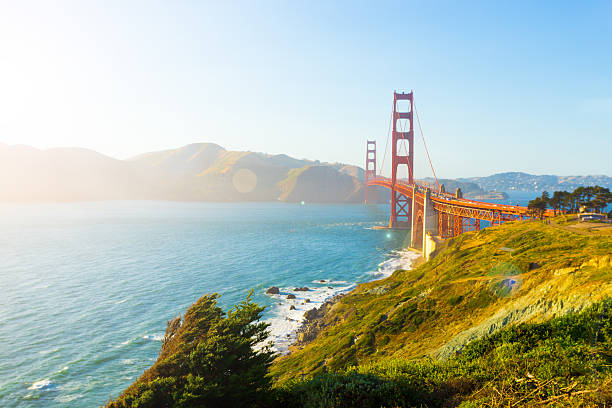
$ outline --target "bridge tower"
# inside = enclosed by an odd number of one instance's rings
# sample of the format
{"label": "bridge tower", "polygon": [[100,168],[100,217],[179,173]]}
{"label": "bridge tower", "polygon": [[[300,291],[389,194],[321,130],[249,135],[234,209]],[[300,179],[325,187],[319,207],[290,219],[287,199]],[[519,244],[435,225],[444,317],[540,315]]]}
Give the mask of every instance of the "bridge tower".
{"label": "bridge tower", "polygon": [[372,141],[368,140],[367,143],[366,157],[365,178],[365,203],[377,203],[376,195],[376,191],[374,186],[368,186],[368,180],[376,178],[377,171],[376,166],[376,141]]}
{"label": "bridge tower", "polygon": [[[403,194],[399,193],[395,188],[397,181],[397,170],[400,165],[406,165],[408,168],[408,183],[414,185],[413,171],[414,147],[413,112],[413,92],[407,93],[400,93],[394,92],[393,107],[392,134],[392,167],[391,216],[389,224],[389,228],[411,228],[412,218],[412,199]],[[409,110],[402,112],[398,111],[398,101],[405,100],[409,101]],[[400,154],[398,143],[406,140],[409,142],[405,154]],[[407,120],[406,126],[400,126],[398,130],[398,122],[401,118]]]}

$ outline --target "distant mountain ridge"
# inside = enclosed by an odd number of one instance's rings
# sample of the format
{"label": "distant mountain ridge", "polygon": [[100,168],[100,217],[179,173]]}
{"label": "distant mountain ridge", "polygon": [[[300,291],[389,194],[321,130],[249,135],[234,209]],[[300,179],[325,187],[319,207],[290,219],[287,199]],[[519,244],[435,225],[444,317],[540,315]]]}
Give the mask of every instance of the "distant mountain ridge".
{"label": "distant mountain ridge", "polygon": [[478,184],[482,189],[493,191],[519,192],[566,191],[572,191],[578,187],[598,185],[603,187],[612,188],[612,177],[601,175],[573,176],[539,175],[535,175],[519,172],[504,172],[485,177],[458,178],[457,181],[464,182],[472,182]]}
{"label": "distant mountain ridge", "polygon": [[[451,193],[455,193],[458,188],[460,189],[464,197],[474,199],[507,199],[508,197],[506,193],[502,191],[489,191],[483,188],[475,182],[465,181],[461,181],[454,179],[438,179],[438,183],[442,186],[444,186],[444,190]],[[418,181],[429,185],[434,189],[436,188],[435,179],[429,177]]]}
{"label": "distant mountain ridge", "polygon": [[126,160],[118,160],[87,149],[68,148],[41,150],[22,145],[12,146],[0,144],[0,201],[73,201],[119,199],[177,200],[184,201],[244,201],[331,202],[342,203],[361,202],[363,198],[363,169],[349,165],[296,159],[283,154],[277,155],[244,151],[229,151],[218,145],[210,143],[195,143],[178,148],[142,154]]}
{"label": "distant mountain ridge", "polygon": [[[58,148],[42,150],[22,145],[11,146],[0,143],[0,202],[120,200],[231,201],[273,201],[323,203],[360,203],[364,197],[364,171],[361,167],[337,163],[322,163],[315,160],[298,159],[282,154],[275,155],[245,151],[231,151],[212,143],[194,143],[179,148],[145,153],[126,160],[118,160],[87,149],[75,148]],[[503,173],[485,177],[439,180],[450,193],[461,187],[465,197],[477,199],[505,198],[504,191],[572,190],[580,185],[600,185],[612,188],[612,178],[605,176],[535,176],[524,173]],[[390,195],[388,189],[376,188],[378,202],[388,202]],[[426,177],[425,182],[433,186],[434,180]]]}

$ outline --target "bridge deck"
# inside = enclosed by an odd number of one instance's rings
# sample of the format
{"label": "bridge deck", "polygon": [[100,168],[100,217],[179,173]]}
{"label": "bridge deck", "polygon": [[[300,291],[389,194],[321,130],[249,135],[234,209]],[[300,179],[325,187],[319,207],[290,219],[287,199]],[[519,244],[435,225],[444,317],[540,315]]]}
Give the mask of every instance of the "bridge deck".
{"label": "bridge deck", "polygon": [[[490,203],[462,198],[458,198],[452,194],[430,190],[431,199],[436,210],[458,216],[490,221],[506,221],[514,219],[520,219],[530,215],[530,211],[527,207]],[[424,194],[428,187],[417,184],[411,184],[401,181],[396,183],[394,189],[392,180],[385,177],[378,176],[375,178],[369,179],[367,185],[373,185],[385,187],[398,192],[412,199],[413,191],[420,199]],[[554,212],[551,210],[546,210],[544,216],[553,216]]]}

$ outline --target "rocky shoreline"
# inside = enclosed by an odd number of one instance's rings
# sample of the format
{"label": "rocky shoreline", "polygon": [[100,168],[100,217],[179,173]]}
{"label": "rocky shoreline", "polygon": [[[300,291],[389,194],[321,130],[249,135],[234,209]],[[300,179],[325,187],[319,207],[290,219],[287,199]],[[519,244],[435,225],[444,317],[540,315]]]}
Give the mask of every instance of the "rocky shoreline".
{"label": "rocky shoreline", "polygon": [[[354,288],[346,292],[338,294],[327,300],[319,307],[311,309],[305,312],[303,316],[303,320],[296,332],[296,340],[289,347],[289,354],[296,350],[302,349],[311,342],[327,327],[335,325],[338,321],[337,317],[333,321],[329,321],[326,317],[330,311],[344,296],[352,292],[356,289]],[[424,262],[424,258],[419,256],[410,261],[410,265],[404,266],[404,269],[411,269],[419,265]],[[409,248],[404,249],[409,251]]]}
{"label": "rocky shoreline", "polygon": [[[285,356],[303,348],[317,337],[322,330],[338,323],[339,317],[332,320],[329,316],[335,305],[346,295],[354,291],[357,285],[342,281],[337,281],[326,279],[311,281],[315,286],[303,287],[283,287],[271,286],[264,292],[278,303],[276,316],[266,320],[272,325],[271,332],[273,337],[274,348],[281,356]],[[367,282],[385,279],[398,269],[411,269],[423,262],[423,258],[407,247],[393,252],[389,258],[380,264],[377,271],[371,274],[379,275]],[[336,286],[343,283],[347,286]]]}
{"label": "rocky shoreline", "polygon": [[298,349],[302,348],[314,340],[323,329],[335,323],[336,322],[326,322],[325,318],[327,314],[340,299],[345,296],[345,292],[337,295],[326,301],[318,308],[314,308],[309,310],[304,313],[304,319],[297,331],[297,339],[289,348],[290,354],[293,349]]}

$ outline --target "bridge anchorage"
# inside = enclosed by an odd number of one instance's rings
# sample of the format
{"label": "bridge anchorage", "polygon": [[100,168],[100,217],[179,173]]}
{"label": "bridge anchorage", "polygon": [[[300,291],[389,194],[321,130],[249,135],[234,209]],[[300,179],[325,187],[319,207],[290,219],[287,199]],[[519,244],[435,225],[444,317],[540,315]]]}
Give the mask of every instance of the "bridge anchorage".
{"label": "bridge anchorage", "polygon": [[[465,232],[481,229],[481,222],[495,226],[507,221],[522,220],[529,217],[528,207],[497,204],[465,199],[459,189],[453,194],[444,191],[444,186],[439,184],[428,153],[427,154],[436,183],[435,187],[416,182],[414,178],[414,132],[413,119],[415,115],[418,123],[418,113],[415,108],[413,92],[407,93],[394,92],[393,99],[391,146],[391,179],[377,173],[377,166],[375,141],[367,140],[365,182],[365,203],[376,203],[374,186],[384,187],[391,190],[391,215],[387,229],[409,230],[410,246],[422,252],[428,258],[440,240],[457,236]],[[406,166],[408,170],[408,178],[398,178],[398,166]],[[398,101],[407,101],[406,111],[398,111]],[[546,217],[555,215],[551,210],[544,213]]]}

